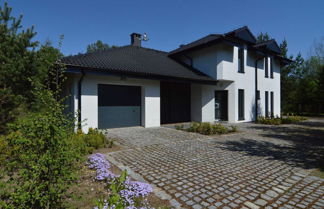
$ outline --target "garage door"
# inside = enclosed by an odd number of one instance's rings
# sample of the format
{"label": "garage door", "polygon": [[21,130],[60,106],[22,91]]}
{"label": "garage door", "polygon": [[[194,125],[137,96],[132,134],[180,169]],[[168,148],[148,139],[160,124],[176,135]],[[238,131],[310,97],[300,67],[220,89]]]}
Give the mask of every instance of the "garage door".
{"label": "garage door", "polygon": [[110,85],[105,85],[99,84],[98,87],[98,128],[101,129],[122,127],[137,126],[141,126],[141,87],[137,86]]}

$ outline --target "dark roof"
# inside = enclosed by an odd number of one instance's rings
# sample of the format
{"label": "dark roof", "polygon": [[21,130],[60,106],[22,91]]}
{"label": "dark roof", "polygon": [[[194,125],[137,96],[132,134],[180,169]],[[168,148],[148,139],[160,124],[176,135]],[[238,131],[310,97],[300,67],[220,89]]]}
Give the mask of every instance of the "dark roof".
{"label": "dark roof", "polygon": [[243,26],[243,27],[236,29],[232,31],[228,32],[223,35],[228,36],[233,36],[240,39],[250,43],[254,44],[256,43],[256,39],[252,32],[251,32],[247,26]]}
{"label": "dark roof", "polygon": [[182,46],[174,50],[169,52],[170,57],[171,56],[183,53],[188,51],[210,46],[215,43],[217,43],[223,41],[231,42],[236,43],[245,43],[249,46],[257,50],[261,49],[264,51],[266,51],[277,54],[280,54],[280,49],[278,45],[274,39],[271,40],[263,43],[257,44],[256,43],[256,39],[254,35],[252,33],[246,25],[242,27],[234,30],[223,34],[211,34],[202,38],[198,40]]}
{"label": "dark roof", "polygon": [[263,49],[261,48],[272,51],[278,54],[282,53],[281,52],[280,48],[277,43],[274,39],[273,39],[259,43],[253,46],[256,48]]}
{"label": "dark roof", "polygon": [[188,44],[184,45],[182,45],[178,48],[168,53],[171,54],[176,54],[187,50],[197,48],[195,47],[200,47],[204,45],[208,45],[212,42],[220,40],[223,36],[224,35],[218,34],[211,34]]}
{"label": "dark roof", "polygon": [[215,80],[204,74],[195,70],[168,57],[168,53],[161,51],[130,45],[126,46],[102,51],[65,57],[60,61],[65,64],[66,64],[68,68],[80,69],[95,70],[101,72],[109,72],[126,74],[139,75],[147,77],[150,76],[158,76],[200,81],[215,81]]}

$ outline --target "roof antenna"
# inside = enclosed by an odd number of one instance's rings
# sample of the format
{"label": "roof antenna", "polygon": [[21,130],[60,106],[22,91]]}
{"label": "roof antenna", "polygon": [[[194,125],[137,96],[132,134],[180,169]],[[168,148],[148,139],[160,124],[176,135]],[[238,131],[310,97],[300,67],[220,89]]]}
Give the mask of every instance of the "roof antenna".
{"label": "roof antenna", "polygon": [[144,33],[142,36],[142,40],[144,41],[148,41],[149,39],[147,33]]}

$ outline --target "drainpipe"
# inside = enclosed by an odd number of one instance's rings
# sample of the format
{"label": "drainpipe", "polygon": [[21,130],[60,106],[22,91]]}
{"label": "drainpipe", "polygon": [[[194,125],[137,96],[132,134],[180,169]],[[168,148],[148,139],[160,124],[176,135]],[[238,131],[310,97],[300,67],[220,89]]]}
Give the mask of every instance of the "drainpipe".
{"label": "drainpipe", "polygon": [[82,91],[81,93],[82,89],[82,82],[85,75],[84,71],[82,69],[81,74],[81,76],[78,82],[78,129],[81,129],[81,97]]}
{"label": "drainpipe", "polygon": [[264,60],[264,56],[261,57],[256,59],[255,62],[255,121],[257,120],[258,114],[258,70],[257,72],[258,66],[258,61],[262,60],[263,58]]}

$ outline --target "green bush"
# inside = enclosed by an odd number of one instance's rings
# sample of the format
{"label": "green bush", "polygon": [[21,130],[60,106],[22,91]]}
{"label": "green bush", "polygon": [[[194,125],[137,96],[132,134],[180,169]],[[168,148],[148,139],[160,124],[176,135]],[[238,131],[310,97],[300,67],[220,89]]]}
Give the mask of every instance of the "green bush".
{"label": "green bush", "polygon": [[184,125],[182,124],[178,125],[175,125],[175,129],[178,130],[183,130],[184,129]]}
{"label": "green bush", "polygon": [[272,118],[261,116],[259,118],[258,116],[256,123],[262,124],[273,125],[278,125],[282,124],[282,122],[281,118],[278,117]]}
{"label": "green bush", "polygon": [[282,124],[288,124],[300,122],[306,120],[307,120],[307,118],[302,116],[290,115],[286,117],[283,117],[281,118],[282,122]]}
{"label": "green bush", "polygon": [[86,133],[85,141],[88,147],[92,147],[96,149],[104,147],[106,147],[106,138],[104,134],[100,132],[96,129],[89,128],[87,135]]}
{"label": "green bush", "polygon": [[231,132],[235,132],[237,131],[237,127],[229,129],[219,123],[213,124],[206,122],[200,123],[196,122],[193,122],[189,125],[191,126],[187,129],[186,130],[190,132],[194,132],[206,135],[221,134],[225,134]]}
{"label": "green bush", "polygon": [[80,153],[85,154],[91,154],[96,149],[107,147],[110,148],[112,147],[114,143],[114,139],[106,139],[105,135],[96,129],[89,128],[88,133],[86,134],[81,131],[83,130],[78,130],[77,133],[73,134],[70,139],[73,144],[74,148],[79,150]]}
{"label": "green bush", "polygon": [[0,159],[2,159],[1,165],[4,171],[1,181],[5,188],[3,188],[0,199],[0,206],[3,208],[63,208],[63,199],[65,198],[67,189],[74,181],[77,162],[80,158],[80,153],[71,145],[70,137],[73,133],[72,124],[63,114],[60,108],[53,106],[48,111],[44,111],[37,113],[28,113],[26,117],[20,119],[16,122],[9,125],[10,130],[8,135],[4,136],[5,139],[1,139],[1,147],[6,147],[7,153],[2,153]]}
{"label": "green bush", "polygon": [[277,117],[271,118],[267,117],[263,117],[263,116],[258,117],[258,118],[256,122],[260,124],[275,125],[285,124],[289,124],[299,122],[305,120],[307,120],[307,118],[301,116],[297,116],[289,115],[291,116],[281,117],[283,118]]}

